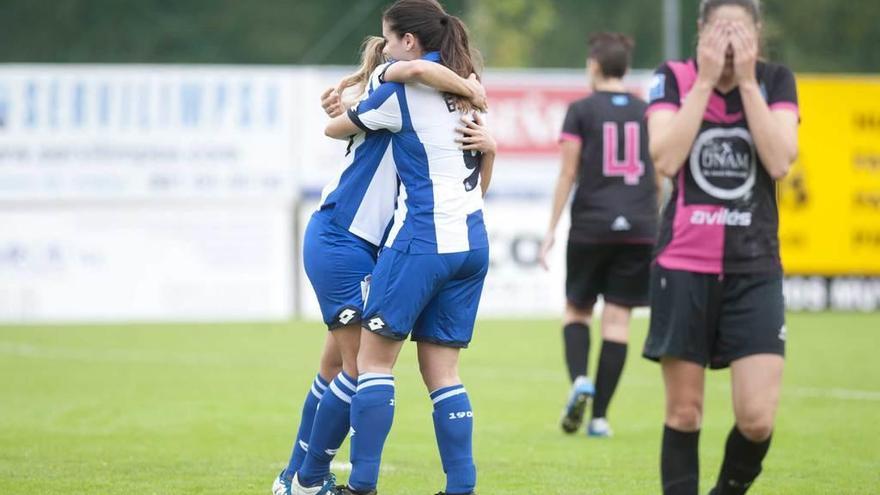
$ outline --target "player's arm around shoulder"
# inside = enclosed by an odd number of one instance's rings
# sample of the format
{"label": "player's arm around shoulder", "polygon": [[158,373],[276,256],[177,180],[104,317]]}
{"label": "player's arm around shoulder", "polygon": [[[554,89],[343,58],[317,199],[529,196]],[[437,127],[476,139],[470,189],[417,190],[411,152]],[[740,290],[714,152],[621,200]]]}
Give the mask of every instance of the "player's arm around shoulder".
{"label": "player's arm around shoulder", "polygon": [[385,129],[395,133],[401,131],[403,120],[399,98],[403,87],[400,83],[388,82],[381,84],[369,95],[345,113],[330,120],[325,128],[325,135],[337,139],[344,139],[359,132],[369,132]]}
{"label": "player's arm around shoulder", "polygon": [[403,83],[420,83],[446,93],[462,96],[468,99],[473,107],[481,111],[486,111],[487,107],[486,93],[484,88],[478,80],[476,75],[472,74],[467,78],[461,77],[442,64],[426,60],[414,60],[410,61],[399,61],[392,64],[385,70],[382,77],[384,81]]}
{"label": "player's arm around shoulder", "polygon": [[335,139],[347,139],[351,136],[357,134],[362,131],[352,120],[347,112],[331,119],[327,124],[325,128],[325,136]]}

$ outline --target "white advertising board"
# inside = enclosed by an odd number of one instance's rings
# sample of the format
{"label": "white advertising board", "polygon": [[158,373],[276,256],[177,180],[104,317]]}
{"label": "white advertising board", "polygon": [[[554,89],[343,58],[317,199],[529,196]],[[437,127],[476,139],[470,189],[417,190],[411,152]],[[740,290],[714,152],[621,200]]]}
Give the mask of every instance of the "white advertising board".
{"label": "white advertising board", "polygon": [[184,321],[281,320],[294,315],[292,209],[300,190],[297,179],[297,135],[303,132],[296,117],[303,72],[288,68],[212,66],[74,65],[0,65],[0,244],[0,322],[177,320]]}
{"label": "white advertising board", "polygon": [[133,204],[114,208],[97,205],[59,208],[25,209],[4,208],[0,213],[0,316],[0,322],[135,321],[218,321],[288,319],[293,313],[293,274],[290,268],[294,251],[288,206],[241,203],[234,207],[202,204],[174,205]]}
{"label": "white advertising board", "polygon": [[63,199],[115,199],[251,197],[293,197],[298,191],[293,168],[296,82],[293,70],[260,67],[40,65],[0,65],[0,200]]}

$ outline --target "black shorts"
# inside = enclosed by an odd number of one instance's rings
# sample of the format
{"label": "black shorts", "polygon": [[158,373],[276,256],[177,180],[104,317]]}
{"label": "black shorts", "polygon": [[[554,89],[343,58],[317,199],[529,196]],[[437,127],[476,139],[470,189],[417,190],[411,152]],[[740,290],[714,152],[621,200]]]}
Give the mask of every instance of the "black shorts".
{"label": "black shorts", "polygon": [[579,309],[591,309],[600,293],[607,302],[627,307],[646,306],[649,300],[649,290],[650,268],[653,246],[648,244],[602,244],[582,243],[569,241],[567,251],[566,297],[569,303]]}
{"label": "black shorts", "polygon": [[652,268],[651,283],[651,309],[650,326],[643,353],[644,357],[657,361],[664,357],[678,358],[715,369],[724,368],[737,359],[756,354],[774,354],[785,356],[785,323],[782,273],[728,274],[724,276],[666,269],[655,264]]}

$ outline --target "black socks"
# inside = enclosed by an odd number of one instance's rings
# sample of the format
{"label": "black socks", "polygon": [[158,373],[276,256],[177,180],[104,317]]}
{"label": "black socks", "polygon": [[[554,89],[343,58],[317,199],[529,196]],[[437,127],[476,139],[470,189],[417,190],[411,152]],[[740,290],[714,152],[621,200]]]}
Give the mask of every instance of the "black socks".
{"label": "black socks", "polygon": [[771,440],[771,436],[761,442],[755,443],[743,436],[735,425],[729,434],[726,445],[724,459],[714,493],[718,495],[742,495],[746,492],[762,470],[762,462],[767,453]]}
{"label": "black socks", "polygon": [[623,369],[627,353],[627,344],[604,340],[601,349],[596,377],[595,390],[592,412],[592,418],[605,418],[607,414],[607,409],[616,388]]}
{"label": "black socks", "polygon": [[686,432],[676,430],[664,425],[661,456],[661,478],[664,495],[697,495],[699,483],[699,464],[698,451],[700,431]]}
{"label": "black socks", "polygon": [[590,330],[589,326],[581,323],[571,323],[564,326],[563,333],[564,338],[565,356],[570,378],[572,382],[579,376],[587,376],[589,349],[590,351]]}
{"label": "black socks", "polygon": [[[661,460],[661,477],[664,495],[698,495],[699,473],[698,446],[700,432],[683,432],[664,426]],[[771,439],[769,438],[761,442],[753,442],[743,436],[741,432],[734,426],[727,439],[724,459],[716,486],[711,493],[715,495],[744,495],[762,470],[762,462],[768,451]]]}

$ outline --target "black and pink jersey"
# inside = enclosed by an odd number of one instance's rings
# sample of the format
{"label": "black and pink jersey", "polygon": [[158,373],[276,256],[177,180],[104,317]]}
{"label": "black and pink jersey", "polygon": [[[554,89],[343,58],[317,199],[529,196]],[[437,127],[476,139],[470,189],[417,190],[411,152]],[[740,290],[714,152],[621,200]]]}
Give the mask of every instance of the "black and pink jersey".
{"label": "black and pink jersey", "polygon": [[576,242],[599,243],[654,244],[657,231],[657,207],[655,173],[649,154],[646,127],[644,123],[646,102],[627,93],[598,91],[592,95],[571,104],[563,125],[561,139],[578,142],[581,146],[581,158],[577,179],[577,185],[571,207],[571,225],[569,239]]}
{"label": "black and pink jersey", "polygon": [[[748,128],[739,88],[724,94],[713,90],[700,130],[685,163],[673,180],[673,194],[663,214],[656,252],[656,262],[665,268],[703,273],[748,273],[780,271],[776,185],[763,166]],[[697,66],[692,60],[667,62],[656,71],[650,91],[650,103],[646,114],[663,109],[678,110],[697,79]],[[756,69],[761,90],[771,110],[785,109],[798,113],[797,93],[793,73],[781,65],[759,62]]]}

